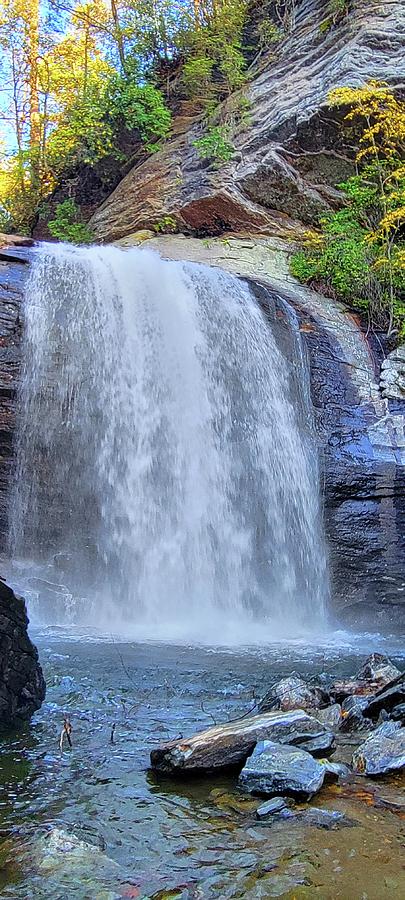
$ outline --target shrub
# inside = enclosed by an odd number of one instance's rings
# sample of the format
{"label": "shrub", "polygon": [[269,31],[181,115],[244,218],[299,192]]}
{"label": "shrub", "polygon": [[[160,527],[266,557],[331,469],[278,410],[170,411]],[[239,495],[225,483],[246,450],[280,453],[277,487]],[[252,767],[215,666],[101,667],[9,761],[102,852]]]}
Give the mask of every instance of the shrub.
{"label": "shrub", "polygon": [[62,241],[77,244],[87,244],[91,243],[94,237],[92,232],[88,225],[82,221],[80,209],[72,199],[67,199],[57,204],[55,212],[55,218],[48,222],[48,227],[52,236]]}
{"label": "shrub", "polygon": [[225,125],[209,126],[205,134],[200,138],[194,141],[193,143],[202,159],[208,159],[220,164],[230,161],[234,153],[234,147],[229,139],[229,130]]}

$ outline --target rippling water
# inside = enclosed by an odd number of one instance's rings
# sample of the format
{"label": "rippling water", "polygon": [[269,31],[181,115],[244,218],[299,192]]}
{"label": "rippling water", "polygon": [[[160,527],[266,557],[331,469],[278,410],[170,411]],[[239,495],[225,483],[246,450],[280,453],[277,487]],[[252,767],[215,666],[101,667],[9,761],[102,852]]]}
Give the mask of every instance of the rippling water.
{"label": "rippling water", "polygon": [[[358,778],[345,790],[332,786],[324,789],[314,802],[318,806],[345,811],[357,823],[351,828],[329,831],[282,823],[270,827],[258,824],[254,815],[258,801],[238,793],[235,778],[208,778],[189,783],[160,780],[148,771],[149,751],[161,741],[247,712],[275,679],[294,670],[307,675],[324,673],[335,676],[355,673],[364,654],[377,647],[377,637],[370,643],[345,635],[345,648],[339,647],[337,636],[322,648],[289,645],[235,651],[154,644],[119,643],[57,629],[35,633],[49,689],[46,702],[29,727],[0,741],[0,897],[46,899],[73,897],[83,900],[117,900],[122,897],[186,898],[258,898],[275,896],[337,898],[400,898],[405,892],[401,860],[404,809],[399,777],[372,784]],[[73,749],[60,753],[58,743],[64,712],[70,715],[73,727]],[[401,654],[399,648],[381,640],[379,648],[389,650],[396,661]]]}

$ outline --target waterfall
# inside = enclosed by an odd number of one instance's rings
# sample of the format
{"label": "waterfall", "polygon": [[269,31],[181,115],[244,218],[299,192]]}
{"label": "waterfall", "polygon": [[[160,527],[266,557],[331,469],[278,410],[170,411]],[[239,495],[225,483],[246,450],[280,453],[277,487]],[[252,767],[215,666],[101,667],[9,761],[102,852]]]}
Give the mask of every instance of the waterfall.
{"label": "waterfall", "polygon": [[16,450],[16,471],[10,501],[11,554],[26,576],[25,594],[31,597],[31,616],[53,623],[81,622],[135,638],[192,639],[220,642],[292,636],[322,628],[327,587],[325,552],[320,511],[318,470],[312,433],[307,373],[302,359],[286,360],[264,313],[248,285],[222,271],[199,265],[166,261],[147,249],[122,250],[114,247],[73,248],[62,245],[46,245],[36,251],[26,289],[23,358]]}

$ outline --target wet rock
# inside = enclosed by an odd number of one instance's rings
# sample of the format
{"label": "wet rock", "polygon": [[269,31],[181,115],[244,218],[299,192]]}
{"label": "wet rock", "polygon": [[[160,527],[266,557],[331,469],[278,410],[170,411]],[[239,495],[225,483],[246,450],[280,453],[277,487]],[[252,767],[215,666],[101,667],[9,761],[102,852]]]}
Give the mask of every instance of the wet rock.
{"label": "wet rock", "polygon": [[361,696],[354,695],[344,699],[342,706],[342,715],[340,729],[344,732],[359,731],[368,729],[373,726],[371,720],[366,718],[363,713],[369,702],[369,698]]}
{"label": "wet rock", "polygon": [[0,730],[4,730],[13,726],[30,717],[35,710],[39,709],[45,696],[45,684],[36,649],[29,639],[27,631],[28,621],[24,601],[16,596],[9,586],[0,580]]}
{"label": "wet rock", "polygon": [[261,820],[268,817],[273,816],[288,808],[287,802],[284,798],[280,797],[275,797],[261,805],[256,811],[256,817]]}
{"label": "wet rock", "polygon": [[326,759],[318,761],[324,766],[325,772],[325,776],[329,781],[347,777],[350,773],[349,767],[343,763],[336,762],[332,762],[329,760]]}
{"label": "wet rock", "polygon": [[377,653],[373,653],[366,660],[355,677],[350,679],[334,682],[330,688],[330,692],[333,697],[340,702],[351,696],[364,696],[369,698],[388,685],[401,674],[400,670],[392,664],[387,656]]}
{"label": "wet rock", "polygon": [[372,653],[365,661],[356,676],[357,680],[375,683],[380,683],[380,688],[386,685],[401,674],[400,670],[396,667],[386,655],[378,653]]}
{"label": "wet rock", "polygon": [[258,741],[269,740],[301,747],[312,753],[328,753],[334,746],[334,733],[300,709],[287,712],[275,711],[234,721],[223,725],[219,725],[197,734],[187,739],[181,739],[165,743],[151,752],[151,764],[153,769],[165,773],[177,773],[192,774],[193,772],[210,771],[242,766],[255,747]]}
{"label": "wet rock", "polygon": [[295,674],[281,680],[275,685],[272,688],[266,696],[260,707],[263,712],[272,709],[280,709],[286,711],[296,709],[304,709],[309,710],[318,709],[329,702],[329,696],[325,691],[318,687],[309,685],[303,679]]}
{"label": "wet rock", "polygon": [[333,730],[337,730],[340,726],[342,711],[340,704],[334,704],[323,709],[313,710],[312,713],[317,720],[327,727]]}
{"label": "wet rock", "polygon": [[370,700],[364,710],[364,715],[374,719],[378,717],[382,710],[389,712],[396,706],[405,703],[405,673],[402,673],[384,688],[376,693],[374,697]]}
{"label": "wet rock", "polygon": [[291,815],[289,816],[290,824],[294,822],[306,826],[315,827],[327,830],[335,830],[341,827],[353,827],[356,823],[340,811],[330,810],[314,807],[303,810],[290,811]]}
{"label": "wet rock", "polygon": [[354,752],[352,760],[353,769],[359,774],[372,776],[383,775],[389,772],[400,770],[405,767],[405,728],[401,728],[398,722],[385,722]]}
{"label": "wet rock", "polygon": [[394,720],[399,721],[405,726],[405,703],[401,703],[393,708],[391,711],[390,717]]}
{"label": "wet rock", "polygon": [[272,741],[265,740],[258,743],[254,751],[247,761],[239,777],[239,785],[251,793],[262,795],[283,794],[309,798],[319,791],[323,783],[325,775],[325,770],[323,766],[304,750],[288,745],[279,744]]}

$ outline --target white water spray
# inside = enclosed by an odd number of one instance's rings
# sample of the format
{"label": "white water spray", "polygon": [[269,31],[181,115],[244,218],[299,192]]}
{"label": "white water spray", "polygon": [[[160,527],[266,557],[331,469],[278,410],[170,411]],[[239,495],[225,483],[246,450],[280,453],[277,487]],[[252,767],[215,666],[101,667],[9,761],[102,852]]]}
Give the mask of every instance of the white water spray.
{"label": "white water spray", "polygon": [[[320,511],[316,454],[305,419],[311,420],[304,389],[295,402],[305,407],[299,416],[293,405],[288,361],[283,357],[270,326],[247,284],[223,272],[195,265],[164,261],[151,251],[108,248],[75,249],[63,246],[46,246],[36,252],[26,290],[25,331],[15,480],[10,502],[11,548],[14,559],[25,559],[26,592],[37,599],[30,613],[51,623],[73,621],[95,625],[130,637],[181,638],[221,642],[283,636],[293,636],[322,626],[327,580]],[[298,380],[309,377],[300,361]]]}

